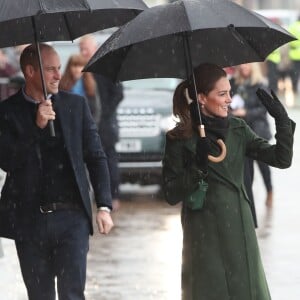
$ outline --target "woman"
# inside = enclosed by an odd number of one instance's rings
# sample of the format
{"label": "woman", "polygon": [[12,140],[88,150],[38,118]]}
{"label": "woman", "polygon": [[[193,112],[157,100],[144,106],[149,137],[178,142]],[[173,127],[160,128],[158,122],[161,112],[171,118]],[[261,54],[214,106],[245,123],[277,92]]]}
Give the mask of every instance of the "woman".
{"label": "woman", "polygon": [[[235,93],[241,96],[244,101],[244,108],[232,109],[232,114],[235,116],[242,117],[254,132],[265,139],[270,140],[271,138],[271,132],[267,116],[267,110],[259,100],[256,94],[256,90],[259,88],[266,87],[267,83],[265,78],[262,73],[260,65],[256,62],[251,64],[243,64],[237,67],[233,77],[235,89]],[[271,176],[271,170],[269,166],[263,162],[257,161],[259,169],[261,173],[267,193],[266,204],[268,207],[272,207],[273,197],[273,190]],[[251,159],[247,159],[246,163],[249,165],[248,174],[245,174],[245,183],[248,194],[252,193],[252,187],[254,176],[254,161]]]}
{"label": "woman", "polygon": [[[167,133],[165,153],[163,160],[163,186],[167,202],[174,205],[182,200],[183,251],[182,272],[182,300],[266,300],[271,299],[262,265],[249,202],[243,182],[243,165],[245,155],[279,168],[287,168],[291,165],[294,126],[280,102],[274,94],[270,95],[261,89],[257,93],[269,112],[275,119],[277,131],[277,145],[271,145],[264,139],[257,136],[242,119],[233,117],[228,118],[228,112],[231,101],[230,94],[231,87],[224,70],[213,64],[203,64],[194,70],[197,93],[197,99],[191,81],[183,81],[175,90],[173,101],[173,113],[179,120],[176,127]],[[215,141],[220,138],[224,140],[227,148],[227,155],[221,163],[212,163],[207,160],[207,151],[214,156],[218,155],[219,149]],[[206,127],[207,138],[200,138],[195,129],[199,122],[194,114],[196,101],[198,101],[201,108],[202,120]],[[201,188],[208,183],[208,188],[201,208]],[[193,101],[190,107],[186,99],[190,97]],[[193,200],[198,201],[198,205],[194,205]]]}
{"label": "woman", "polygon": [[99,97],[97,93],[96,83],[92,73],[88,72],[82,73],[82,70],[85,65],[87,61],[82,55],[78,54],[74,54],[70,56],[60,82],[60,89],[72,92],[80,95],[86,97],[93,117],[96,123],[98,124],[100,117],[100,101]]}
{"label": "woman", "polygon": [[[82,76],[82,70],[85,64],[85,60],[81,55],[77,54],[72,54],[69,58],[64,72],[61,79],[60,84],[60,88],[64,90],[73,92],[81,95],[82,96],[86,96],[86,93]],[[88,85],[87,93],[93,93],[93,85],[90,90],[90,86]]]}

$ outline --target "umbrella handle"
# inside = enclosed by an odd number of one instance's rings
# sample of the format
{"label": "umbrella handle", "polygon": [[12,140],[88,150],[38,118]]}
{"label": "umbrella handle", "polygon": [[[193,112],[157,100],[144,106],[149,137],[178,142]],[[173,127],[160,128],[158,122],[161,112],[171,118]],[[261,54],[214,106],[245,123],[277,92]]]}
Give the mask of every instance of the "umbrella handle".
{"label": "umbrella handle", "polygon": [[212,161],[210,162],[218,163],[222,161],[223,161],[226,156],[227,152],[226,146],[222,139],[218,139],[217,142],[221,149],[221,154],[218,156],[216,156],[208,155],[208,160]]}
{"label": "umbrella handle", "polygon": [[[219,163],[219,162],[223,161],[226,156],[227,152],[226,146],[222,139],[217,139],[217,142],[221,149],[221,154],[218,156],[216,156],[208,155],[208,160],[215,163]],[[203,124],[198,126],[199,133],[201,137],[205,137],[206,136],[205,133],[204,125]]]}

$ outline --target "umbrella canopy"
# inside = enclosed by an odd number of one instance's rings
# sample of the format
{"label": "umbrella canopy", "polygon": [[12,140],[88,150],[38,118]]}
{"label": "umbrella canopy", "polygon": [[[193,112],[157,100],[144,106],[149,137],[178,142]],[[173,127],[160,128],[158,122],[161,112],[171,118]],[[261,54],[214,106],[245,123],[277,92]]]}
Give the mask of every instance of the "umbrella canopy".
{"label": "umbrella canopy", "polygon": [[73,40],[87,33],[90,33],[111,27],[119,26],[124,24],[133,18],[142,11],[147,8],[146,4],[141,0],[1,0],[0,5],[0,47],[6,47],[36,42],[42,42],[64,40]]}
{"label": "umbrella canopy", "polygon": [[[80,36],[110,27],[119,26],[127,22],[147,7],[142,0],[44,0],[1,0],[0,5],[0,47],[5,47],[14,46],[22,44],[64,40],[73,40]],[[47,94],[45,85],[39,47],[37,47],[39,56],[39,64],[44,97],[47,98]],[[49,120],[51,135],[55,136],[53,122]]]}
{"label": "umbrella canopy", "polygon": [[274,49],[294,39],[286,30],[267,19],[228,0],[181,0],[169,4],[152,7],[144,11],[131,21],[114,33],[98,50],[87,65],[84,70],[102,74],[116,81],[120,81],[156,77],[166,77],[187,78],[193,68],[204,62],[214,63],[223,67],[264,60]]}
{"label": "umbrella canopy", "polygon": [[[267,19],[228,0],[181,0],[169,4],[156,6],[146,10],[117,31],[100,47],[84,69],[84,71],[97,72],[109,77],[115,81],[120,81],[156,77],[166,77],[189,78],[191,74],[194,85],[196,95],[197,94],[193,69],[202,63],[214,63],[223,67],[264,60],[274,49],[294,39],[287,31]],[[223,140],[217,140],[223,152],[219,157],[208,157],[215,162],[219,162],[223,160],[226,154],[226,148]],[[200,137],[205,137],[204,127],[201,120],[200,108],[197,101],[200,125],[199,130]]]}

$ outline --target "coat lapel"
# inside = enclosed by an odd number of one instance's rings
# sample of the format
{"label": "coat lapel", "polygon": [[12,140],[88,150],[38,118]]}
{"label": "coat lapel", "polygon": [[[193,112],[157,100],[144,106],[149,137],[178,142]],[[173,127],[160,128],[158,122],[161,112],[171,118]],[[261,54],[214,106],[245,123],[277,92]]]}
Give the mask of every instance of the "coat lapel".
{"label": "coat lapel", "polygon": [[234,169],[237,168],[241,169],[241,165],[244,162],[239,159],[237,154],[241,152],[240,148],[242,147],[242,139],[240,138],[235,138],[238,133],[238,129],[235,127],[231,127],[226,138],[225,145],[226,145],[227,153],[225,159],[220,163],[210,163],[210,167],[220,176],[225,180],[236,186],[236,179],[233,178],[233,174],[235,174]]}
{"label": "coat lapel", "polygon": [[[227,154],[224,160],[220,163],[215,163],[209,162],[209,168],[211,169],[227,182],[238,188],[241,188],[237,185],[236,179],[232,178],[235,173],[234,168],[239,168],[240,169],[245,160],[239,158],[237,154],[241,152],[241,148],[243,144],[243,138],[239,129],[241,126],[230,123],[230,128],[227,135],[225,143],[227,151]],[[196,142],[196,135],[195,135],[185,143],[185,149],[195,155],[196,147],[195,148]],[[217,156],[218,154],[218,148],[213,148],[212,151],[212,155]]]}
{"label": "coat lapel", "polygon": [[68,103],[69,102],[65,100],[67,99],[62,99],[59,93],[53,96],[54,103],[54,108],[58,118],[60,122],[62,132],[64,139],[64,141],[68,150],[68,152],[70,152],[71,146],[71,131],[70,131],[72,127],[68,125],[71,121],[71,117],[70,110]]}

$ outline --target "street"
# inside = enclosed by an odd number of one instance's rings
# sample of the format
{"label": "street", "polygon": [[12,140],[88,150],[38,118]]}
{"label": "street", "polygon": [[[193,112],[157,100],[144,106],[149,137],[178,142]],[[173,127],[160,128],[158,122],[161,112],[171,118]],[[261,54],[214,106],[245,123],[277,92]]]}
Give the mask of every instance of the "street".
{"label": "street", "polygon": [[[91,239],[88,260],[86,295],[86,300],[149,300],[153,299],[164,300],[180,300],[181,233],[179,206],[173,207],[169,206],[162,200],[154,196],[156,187],[141,188],[123,186],[124,200],[119,211],[113,213],[115,227],[109,236],[100,236],[96,232]],[[272,169],[272,174],[274,190],[274,204],[272,209],[267,209],[264,202],[266,195],[260,174],[256,169],[253,191],[255,197],[259,226],[257,232],[264,266],[271,293],[273,300],[300,300],[300,241],[299,236],[300,220],[299,216],[300,204],[298,193],[300,166],[300,146],[299,135],[296,130],[295,139],[293,166],[286,170]],[[0,299],[11,300],[23,300],[27,299],[19,268],[13,241],[1,239],[4,255],[1,259],[0,249]],[[289,116],[296,122],[300,119],[300,108],[289,109]]]}

